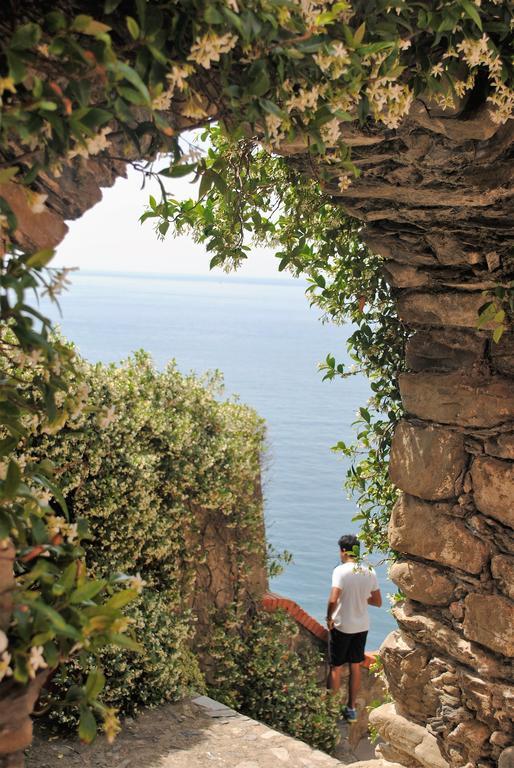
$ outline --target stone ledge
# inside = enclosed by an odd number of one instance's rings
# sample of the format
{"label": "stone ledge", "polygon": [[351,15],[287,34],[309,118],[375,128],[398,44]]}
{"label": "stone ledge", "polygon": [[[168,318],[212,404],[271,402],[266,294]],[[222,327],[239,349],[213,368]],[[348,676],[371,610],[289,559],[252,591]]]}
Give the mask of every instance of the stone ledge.
{"label": "stone ledge", "polygon": [[101,736],[90,746],[82,744],[76,739],[49,740],[42,732],[38,733],[27,757],[27,768],[130,768],[204,768],[209,765],[231,768],[337,768],[341,762],[325,753],[239,713],[206,696],[166,705],[153,710],[146,710],[135,720],[128,717],[123,724],[123,730],[111,746]]}

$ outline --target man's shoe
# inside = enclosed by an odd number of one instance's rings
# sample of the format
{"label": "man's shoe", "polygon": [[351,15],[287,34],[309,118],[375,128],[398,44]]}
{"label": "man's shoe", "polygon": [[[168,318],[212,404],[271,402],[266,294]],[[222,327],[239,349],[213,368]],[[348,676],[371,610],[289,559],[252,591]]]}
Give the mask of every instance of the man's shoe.
{"label": "man's shoe", "polygon": [[357,709],[346,706],[343,713],[344,717],[347,721],[349,723],[353,723],[357,721]]}

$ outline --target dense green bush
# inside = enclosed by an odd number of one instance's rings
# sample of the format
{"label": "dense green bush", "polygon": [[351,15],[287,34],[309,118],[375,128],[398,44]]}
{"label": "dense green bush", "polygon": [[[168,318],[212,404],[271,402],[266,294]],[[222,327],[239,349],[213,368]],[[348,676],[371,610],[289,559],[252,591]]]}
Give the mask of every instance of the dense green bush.
{"label": "dense green bush", "polygon": [[298,634],[298,626],[288,615],[280,611],[272,614],[260,610],[247,617],[240,617],[237,608],[216,629],[205,648],[214,660],[210,690],[212,696],[251,717],[320,749],[331,752],[339,739],[338,721],[341,715],[341,699],[326,690],[320,690],[317,677],[322,657],[313,647],[298,645],[293,641]]}
{"label": "dense green bush", "polygon": [[[197,565],[204,558],[196,532],[198,509],[210,511],[222,525],[238,528],[241,540],[239,560],[255,546],[263,548],[261,537],[261,500],[257,490],[260,480],[260,458],[263,440],[263,424],[254,412],[240,403],[217,400],[221,390],[219,377],[200,379],[180,374],[172,363],[159,373],[146,353],[138,353],[118,367],[81,363],[88,399],[96,408],[79,411],[56,435],[38,430],[21,460],[45,456],[61,467],[60,481],[72,516],[86,517],[93,537],[86,549],[87,566],[99,578],[113,570],[139,574],[144,588],[138,601],[128,612],[132,628],[143,648],[142,654],[115,649],[103,652],[103,663],[107,679],[104,700],[128,714],[143,704],[156,704],[179,697],[192,688],[202,689],[203,681],[196,657],[190,652],[196,624],[190,607]],[[61,519],[56,516],[53,523],[58,528]]]}

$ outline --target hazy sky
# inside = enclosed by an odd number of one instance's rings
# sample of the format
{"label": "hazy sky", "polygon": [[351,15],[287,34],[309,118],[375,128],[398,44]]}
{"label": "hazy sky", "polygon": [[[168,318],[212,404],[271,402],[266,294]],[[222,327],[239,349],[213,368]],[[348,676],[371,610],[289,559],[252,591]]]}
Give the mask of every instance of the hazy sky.
{"label": "hazy sky", "polygon": [[[127,179],[118,179],[113,187],[103,191],[103,200],[77,220],[69,223],[70,231],[58,250],[52,266],[78,267],[84,270],[124,272],[139,272],[202,275],[209,274],[210,257],[202,246],[194,243],[188,237],[174,238],[169,234],[164,242],[157,239],[151,219],[141,225],[138,219],[145,209],[150,194],[159,195],[157,182],[148,183],[141,191],[141,176],[130,167]],[[278,261],[271,252],[257,248],[237,274],[254,277],[291,277],[277,271]],[[196,197],[197,189],[184,179],[166,180],[166,188],[177,197]]]}

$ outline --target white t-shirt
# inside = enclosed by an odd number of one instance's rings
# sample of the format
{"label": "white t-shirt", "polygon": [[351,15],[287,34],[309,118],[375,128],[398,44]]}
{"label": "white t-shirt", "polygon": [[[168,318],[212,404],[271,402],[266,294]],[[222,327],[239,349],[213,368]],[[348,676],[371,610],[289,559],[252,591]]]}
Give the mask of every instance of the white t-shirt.
{"label": "white t-shirt", "polygon": [[379,587],[375,570],[355,562],[346,562],[336,567],[333,572],[332,579],[332,587],[336,587],[342,590],[337,604],[332,616],[335,628],[344,633],[351,634],[369,630],[368,599],[373,591],[377,591]]}

